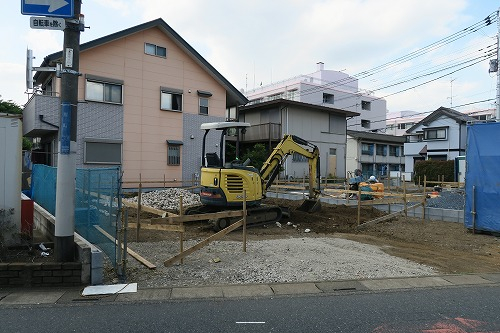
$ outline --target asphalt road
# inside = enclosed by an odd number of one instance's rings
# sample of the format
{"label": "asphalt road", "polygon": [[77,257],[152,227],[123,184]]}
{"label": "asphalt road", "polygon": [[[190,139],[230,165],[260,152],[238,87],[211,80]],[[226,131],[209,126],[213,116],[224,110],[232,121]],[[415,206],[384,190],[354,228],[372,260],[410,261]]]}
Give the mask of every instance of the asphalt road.
{"label": "asphalt road", "polygon": [[377,292],[358,292],[336,295],[280,297],[252,299],[193,300],[152,302],[108,302],[104,300],[65,305],[60,304],[0,307],[0,332],[7,332],[120,332],[308,332],[411,332],[444,333],[479,332],[500,333],[500,286],[471,286],[436,289],[424,289]]}

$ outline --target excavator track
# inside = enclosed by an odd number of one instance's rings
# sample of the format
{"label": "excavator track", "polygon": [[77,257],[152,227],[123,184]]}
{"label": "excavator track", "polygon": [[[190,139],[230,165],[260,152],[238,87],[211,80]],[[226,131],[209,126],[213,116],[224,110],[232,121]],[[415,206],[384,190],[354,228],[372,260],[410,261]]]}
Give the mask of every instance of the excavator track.
{"label": "excavator track", "polygon": [[[288,214],[287,208],[273,205],[261,205],[256,207],[251,207],[247,209],[247,227],[262,225],[268,223],[278,222],[284,214]],[[229,209],[221,209],[221,207],[199,205],[201,206],[193,206],[186,209],[185,213],[186,215],[193,214],[200,214],[226,211]],[[219,231],[241,219],[238,217],[233,217],[231,218],[224,218],[208,220],[207,221],[212,224],[215,231]]]}

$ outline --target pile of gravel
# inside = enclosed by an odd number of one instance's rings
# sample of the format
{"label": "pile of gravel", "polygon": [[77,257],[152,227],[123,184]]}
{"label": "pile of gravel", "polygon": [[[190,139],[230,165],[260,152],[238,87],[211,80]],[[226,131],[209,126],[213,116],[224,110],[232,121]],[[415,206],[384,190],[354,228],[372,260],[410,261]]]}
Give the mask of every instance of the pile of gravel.
{"label": "pile of gravel", "polygon": [[434,198],[428,198],[426,202],[428,207],[459,210],[463,210],[465,206],[465,195],[464,191],[460,190],[454,191],[445,191],[439,192],[439,196]]}
{"label": "pile of gravel", "polygon": [[[234,241],[217,241],[185,258],[182,265],[178,263],[166,268],[162,263],[179,252],[179,242],[165,241],[150,243],[131,243],[129,247],[157,265],[156,270],[149,270],[133,259],[128,259],[128,281],[138,283],[140,287],[172,287],[206,285],[296,282],[397,277],[407,277],[437,274],[433,268],[386,254],[378,247],[338,238],[291,238],[253,241],[247,242],[247,253],[242,252],[242,243]],[[185,249],[195,244],[195,241],[189,241],[184,244]]]}
{"label": "pile of gravel", "polygon": [[[149,206],[160,210],[177,211],[179,210],[180,197],[182,196],[183,207],[186,207],[201,204],[200,200],[199,195],[180,188],[170,188],[163,190],[158,190],[145,193],[141,194],[141,204]],[[134,202],[138,202],[138,196],[126,200]]]}

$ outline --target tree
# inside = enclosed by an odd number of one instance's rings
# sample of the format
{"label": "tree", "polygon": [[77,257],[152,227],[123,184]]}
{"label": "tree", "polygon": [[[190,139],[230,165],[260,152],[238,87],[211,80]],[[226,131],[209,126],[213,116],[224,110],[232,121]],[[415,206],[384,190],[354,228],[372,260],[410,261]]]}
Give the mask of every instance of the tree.
{"label": "tree", "polygon": [[251,165],[255,167],[259,170],[263,167],[262,166],[267,159],[269,154],[268,153],[264,144],[258,143],[257,143],[250,149],[245,152],[242,158],[242,161],[245,161],[248,157],[251,161]]}
{"label": "tree", "polygon": [[[22,107],[9,100],[10,101],[5,101],[1,99],[0,100],[0,113],[17,114],[22,115],[23,111]],[[31,150],[32,146],[32,144],[31,140],[25,137],[23,137],[22,145],[22,149],[25,150]]]}
{"label": "tree", "polygon": [[0,100],[0,113],[19,114],[23,115],[22,114],[23,112],[22,108],[13,102],[11,101],[5,101],[1,99]]}

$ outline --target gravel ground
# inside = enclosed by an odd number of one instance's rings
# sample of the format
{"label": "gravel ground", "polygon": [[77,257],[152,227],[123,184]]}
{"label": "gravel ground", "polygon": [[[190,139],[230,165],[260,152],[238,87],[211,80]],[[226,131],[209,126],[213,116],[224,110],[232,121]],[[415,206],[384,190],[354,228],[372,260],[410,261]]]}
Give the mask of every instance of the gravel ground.
{"label": "gravel ground", "polygon": [[[320,281],[351,279],[396,277],[430,275],[437,274],[433,268],[386,254],[378,247],[338,238],[313,238],[296,238],[248,241],[246,254],[242,252],[242,243],[234,241],[221,241],[215,242],[185,258],[184,264],[177,263],[170,267],[164,267],[163,262],[178,253],[179,246],[178,242],[166,241],[152,243],[130,243],[130,248],[138,252],[157,265],[156,270],[149,270],[134,260],[128,260],[128,281],[138,283],[140,287],[164,287],[233,284]],[[186,241],[184,248],[194,245],[195,241]]]}
{"label": "gravel ground", "polygon": [[438,197],[432,198],[427,199],[427,205],[428,207],[448,209],[460,210],[464,209],[465,203],[465,194],[463,190],[455,190],[451,191],[444,191],[440,192]]}
{"label": "gravel ground", "polygon": [[[306,238],[293,238],[258,240],[249,240],[247,244],[247,253],[242,253],[242,242],[226,240],[215,242],[204,248],[193,253],[184,260],[184,264],[177,263],[170,267],[164,267],[163,262],[179,252],[179,241],[167,240],[152,242],[129,243],[129,247],[157,265],[155,270],[148,269],[133,259],[128,259],[128,281],[138,283],[140,287],[167,287],[228,284],[321,281],[351,279],[415,276],[438,274],[435,269],[411,261],[386,254],[379,247],[360,243],[340,238],[328,237],[308,237]],[[143,196],[143,202],[157,208],[174,210],[178,208],[178,197],[182,193],[186,204],[196,203],[196,197],[182,191],[167,190],[160,193],[150,193]],[[452,209],[464,209],[465,198],[462,190],[444,190],[439,197],[427,199],[427,207]],[[197,241],[189,240],[184,243],[184,249],[194,245]]]}

